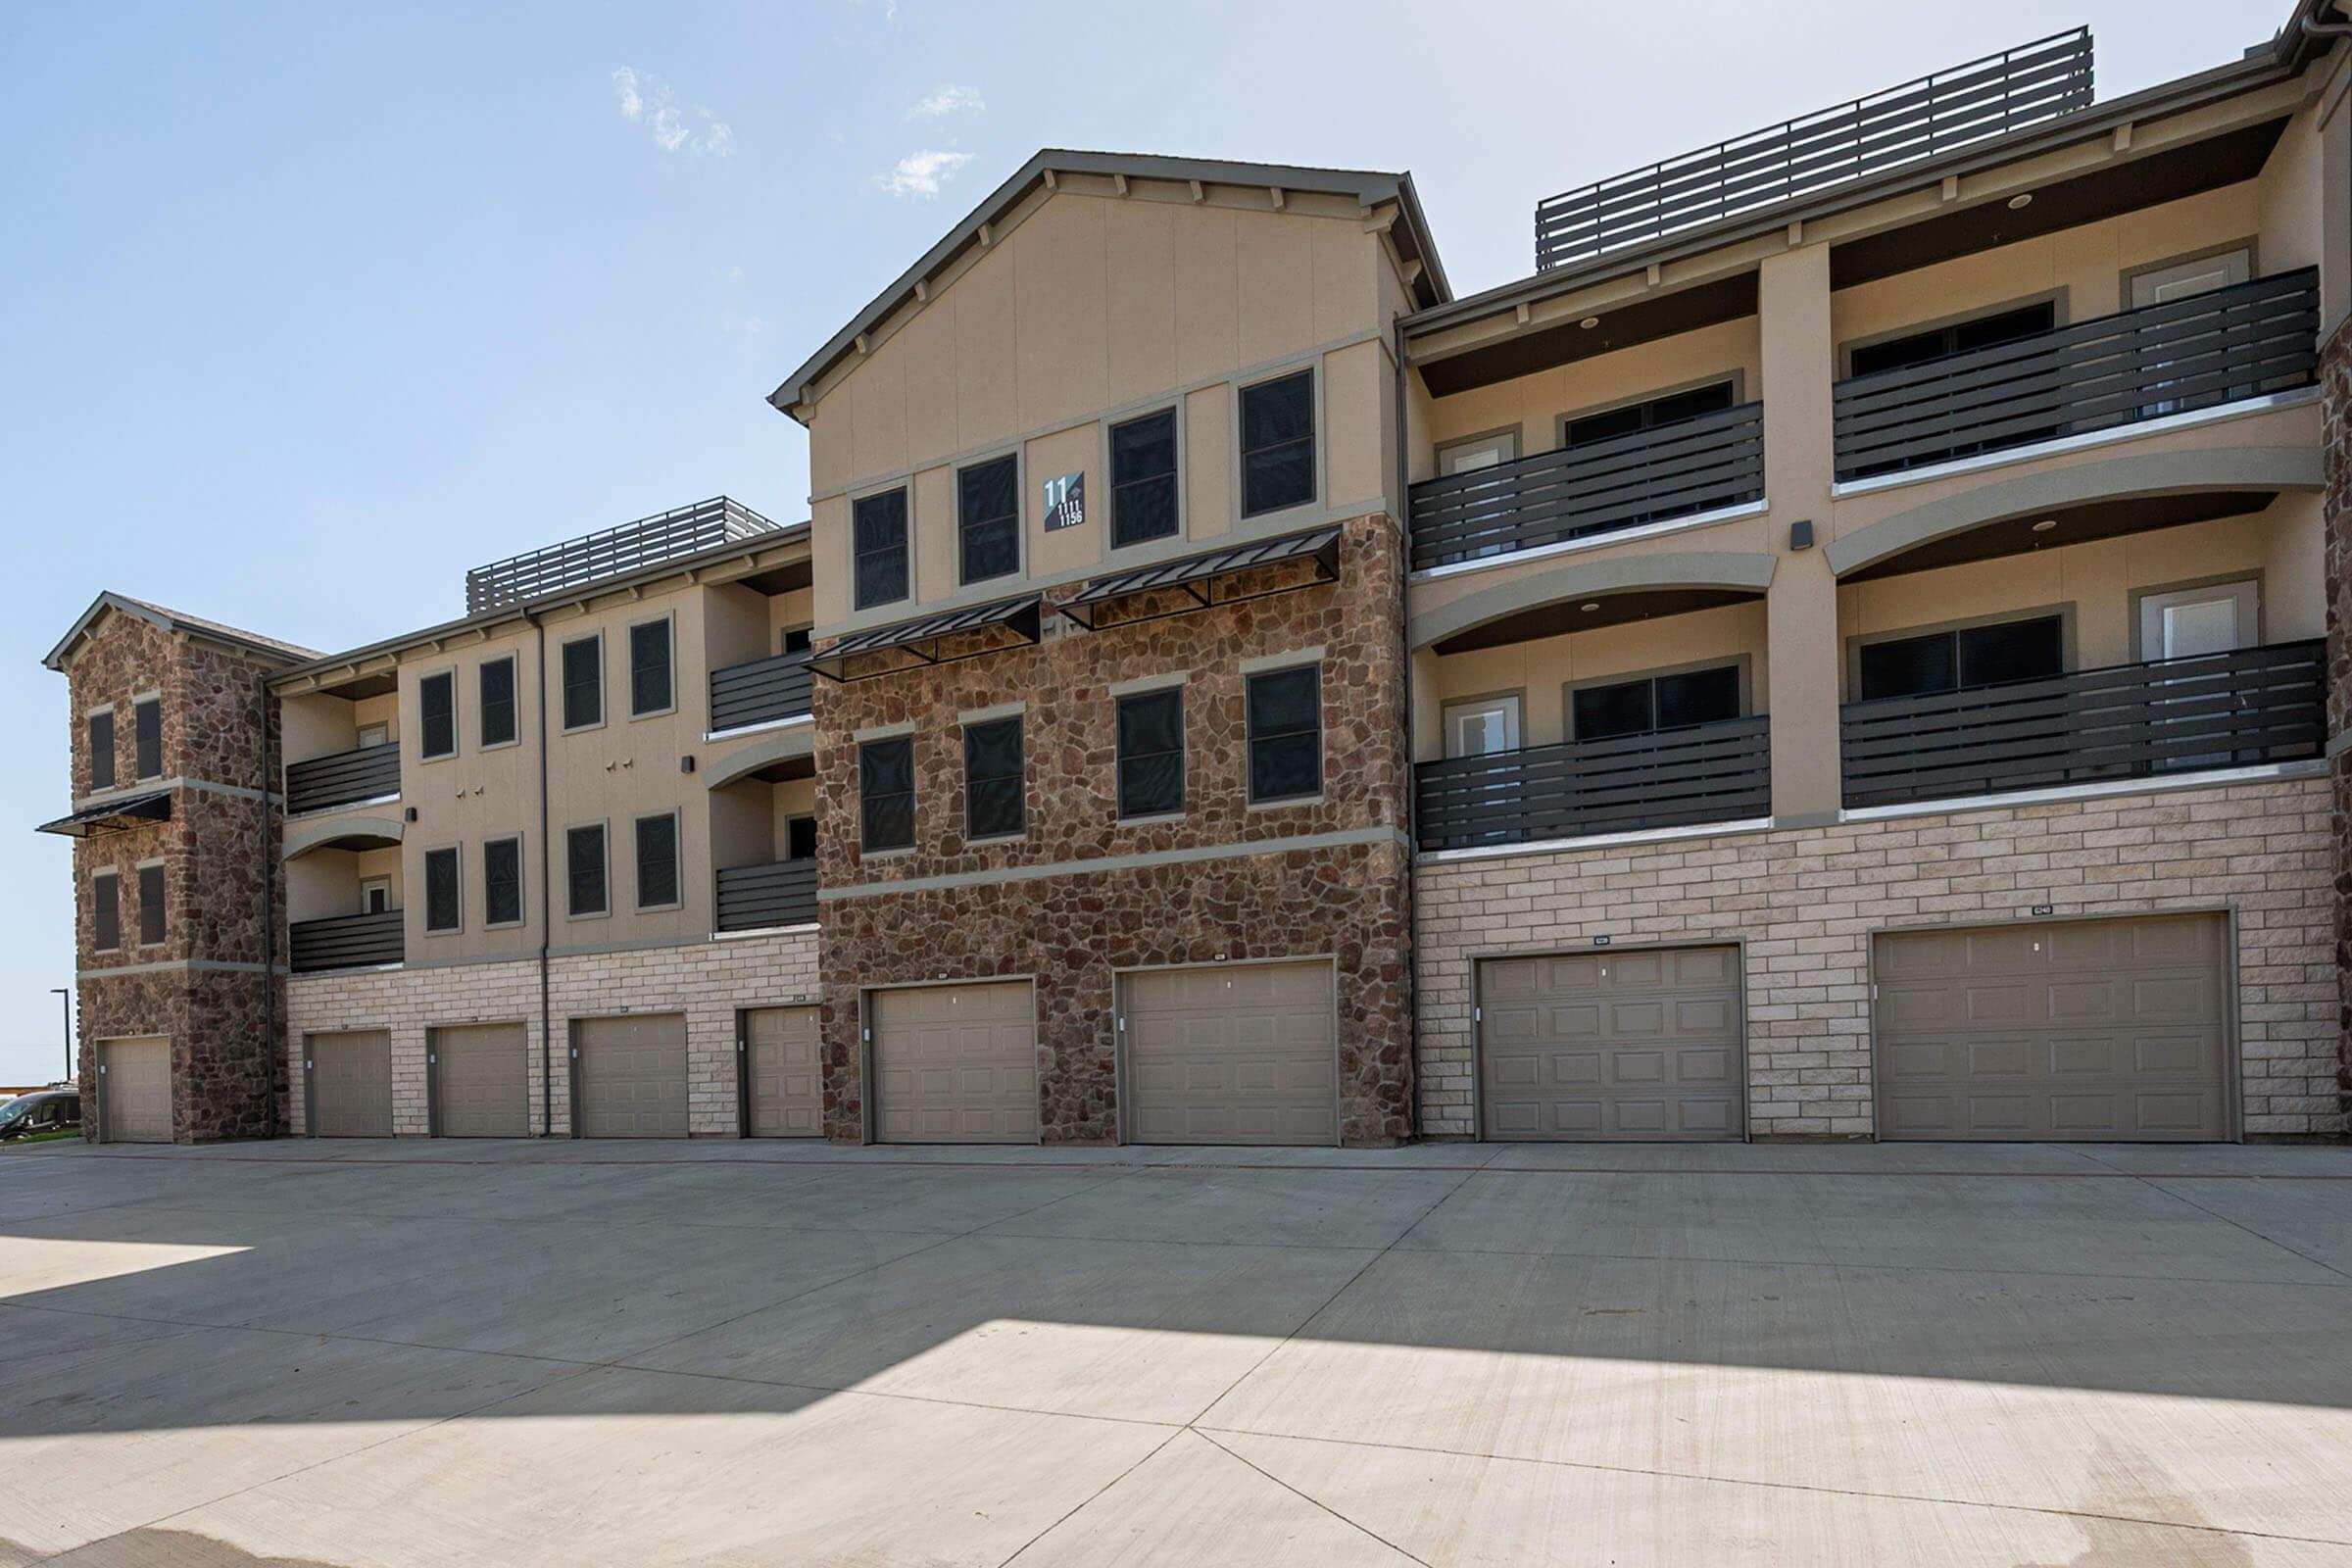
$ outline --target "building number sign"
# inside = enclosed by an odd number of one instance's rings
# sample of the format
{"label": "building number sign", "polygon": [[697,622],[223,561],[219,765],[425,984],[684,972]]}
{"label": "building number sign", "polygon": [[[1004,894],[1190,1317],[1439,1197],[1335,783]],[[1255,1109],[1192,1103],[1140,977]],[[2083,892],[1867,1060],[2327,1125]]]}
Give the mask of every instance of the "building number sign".
{"label": "building number sign", "polygon": [[1077,471],[1047,480],[1044,485],[1044,527],[1048,532],[1080,525],[1085,522],[1084,471]]}

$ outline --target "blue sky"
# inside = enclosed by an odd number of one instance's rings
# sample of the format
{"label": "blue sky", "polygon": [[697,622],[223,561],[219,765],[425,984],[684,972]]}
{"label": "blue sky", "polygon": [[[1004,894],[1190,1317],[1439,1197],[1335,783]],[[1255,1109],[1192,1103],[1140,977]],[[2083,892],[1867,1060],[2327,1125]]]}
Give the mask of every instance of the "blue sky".
{"label": "blue sky", "polygon": [[2093,25],[2103,98],[2227,61],[2283,22],[2287,0],[2111,0],[1898,8],[1859,0],[1662,6],[1185,3],[987,7],[909,0],[812,0],[765,5],[17,5],[0,7],[0,528],[24,610],[0,641],[0,1085],[48,1075],[63,1057],[56,987],[73,983],[69,846],[29,830],[66,808],[67,686],[37,662],[96,592],[108,587],[326,650],[459,614],[466,565],[723,491],[783,521],[805,515],[806,440],[762,396],[999,181],[1044,145],[1412,171],[1458,292],[1525,274],[1538,197],[2080,23]]}

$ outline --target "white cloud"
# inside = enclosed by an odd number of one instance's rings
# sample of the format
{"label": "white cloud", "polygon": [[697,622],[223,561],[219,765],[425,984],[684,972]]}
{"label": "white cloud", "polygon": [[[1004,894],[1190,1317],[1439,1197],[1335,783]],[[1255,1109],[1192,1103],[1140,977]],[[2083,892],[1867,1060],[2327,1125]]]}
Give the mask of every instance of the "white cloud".
{"label": "white cloud", "polygon": [[655,144],[666,152],[688,151],[719,158],[730,157],[735,145],[731,127],[707,108],[696,106],[691,112],[702,123],[698,131],[684,113],[672,103],[673,94],[667,83],[624,66],[611,74],[621,118],[633,124],[647,124]]}
{"label": "white cloud", "polygon": [[936,197],[947,180],[973,159],[970,153],[925,149],[906,155],[889,171],[876,176],[876,182],[883,190],[895,196]]}
{"label": "white cloud", "polygon": [[945,84],[918,101],[907,113],[906,119],[938,119],[961,112],[979,113],[985,109],[985,104],[977,88],[958,84]]}
{"label": "white cloud", "polygon": [[638,75],[632,69],[624,67],[614,70],[611,74],[617,94],[620,112],[623,118],[633,122],[641,118],[644,102],[638,88]]}

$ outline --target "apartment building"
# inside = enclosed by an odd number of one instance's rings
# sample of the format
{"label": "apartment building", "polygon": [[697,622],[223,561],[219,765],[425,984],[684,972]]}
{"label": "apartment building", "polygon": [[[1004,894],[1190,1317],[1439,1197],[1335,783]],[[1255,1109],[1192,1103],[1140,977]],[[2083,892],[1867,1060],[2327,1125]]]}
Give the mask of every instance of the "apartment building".
{"label": "apartment building", "polygon": [[[2096,100],[2088,35],[2067,32],[1544,202],[1528,278],[1456,297],[1407,174],[1049,150],[1019,169],[773,391],[810,443],[809,521],[786,528],[720,499],[473,571],[465,617],[368,648],[321,656],[106,594],[50,658],[74,689],[76,868],[93,1136],[809,1136],[851,1142],[1392,1144],[1412,1138],[2205,1140],[2342,1134],[2346,1100],[2345,764],[2343,319],[2352,301],[2352,56],[2308,5],[2244,58],[2124,99]],[[172,761],[94,772],[159,698]]]}

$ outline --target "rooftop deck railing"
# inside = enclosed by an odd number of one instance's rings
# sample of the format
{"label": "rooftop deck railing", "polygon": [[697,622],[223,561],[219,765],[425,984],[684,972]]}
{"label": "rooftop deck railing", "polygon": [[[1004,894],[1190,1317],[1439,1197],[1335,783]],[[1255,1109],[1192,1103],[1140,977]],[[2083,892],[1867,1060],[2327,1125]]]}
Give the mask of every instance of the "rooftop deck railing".
{"label": "rooftop deck railing", "polygon": [[466,572],[466,607],[468,614],[635,570],[777,528],[779,524],[723,496],[482,565]]}

